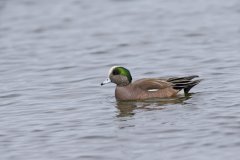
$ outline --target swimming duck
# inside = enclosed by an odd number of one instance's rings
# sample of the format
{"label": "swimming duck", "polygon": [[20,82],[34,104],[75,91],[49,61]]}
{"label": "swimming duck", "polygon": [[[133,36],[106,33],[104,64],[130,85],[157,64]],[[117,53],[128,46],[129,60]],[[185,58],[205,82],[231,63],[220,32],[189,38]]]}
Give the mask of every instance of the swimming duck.
{"label": "swimming duck", "polygon": [[183,77],[160,78],[145,78],[137,80],[133,82],[132,83],[132,78],[131,74],[129,70],[123,67],[119,66],[114,66],[109,69],[108,77],[105,81],[100,84],[104,85],[108,83],[114,83],[116,84],[115,95],[116,99],[119,100],[142,100],[154,98],[169,98],[176,97],[178,93],[182,90],[184,91],[185,95],[189,92],[191,88],[198,84],[201,80],[200,79],[196,80],[192,80],[195,78],[200,76],[195,75]]}

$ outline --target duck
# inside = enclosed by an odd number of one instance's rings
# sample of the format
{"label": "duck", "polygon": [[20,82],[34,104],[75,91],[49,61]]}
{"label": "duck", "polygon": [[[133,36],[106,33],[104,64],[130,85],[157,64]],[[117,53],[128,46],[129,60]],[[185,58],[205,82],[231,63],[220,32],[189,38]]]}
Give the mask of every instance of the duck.
{"label": "duck", "polygon": [[183,90],[184,92],[184,96],[188,94],[191,88],[200,83],[201,79],[194,80],[194,78],[198,78],[200,76],[196,75],[186,76],[180,77],[158,78],[143,78],[132,82],[132,77],[130,72],[128,69],[121,66],[115,66],[111,67],[108,73],[108,78],[100,84],[102,85],[100,86],[106,85],[104,84],[112,83],[116,84],[115,93],[115,97],[116,99],[121,101],[138,100],[143,100],[155,98],[173,98],[178,96],[179,92]]}

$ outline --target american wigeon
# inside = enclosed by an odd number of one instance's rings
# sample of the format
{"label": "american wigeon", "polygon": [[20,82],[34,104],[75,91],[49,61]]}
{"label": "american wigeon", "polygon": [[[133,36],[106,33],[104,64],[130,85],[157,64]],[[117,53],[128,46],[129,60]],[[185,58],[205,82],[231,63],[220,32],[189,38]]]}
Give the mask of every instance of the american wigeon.
{"label": "american wigeon", "polygon": [[199,76],[196,75],[183,77],[160,78],[146,78],[137,80],[133,82],[132,81],[132,77],[128,69],[119,66],[115,66],[111,68],[110,68],[109,72],[108,77],[105,81],[100,84],[103,85],[111,82],[116,84],[117,85],[115,91],[115,96],[117,100],[141,100],[153,98],[167,98],[176,97],[179,91],[184,90],[184,93],[187,94],[191,88],[198,84],[201,80],[191,80]]}

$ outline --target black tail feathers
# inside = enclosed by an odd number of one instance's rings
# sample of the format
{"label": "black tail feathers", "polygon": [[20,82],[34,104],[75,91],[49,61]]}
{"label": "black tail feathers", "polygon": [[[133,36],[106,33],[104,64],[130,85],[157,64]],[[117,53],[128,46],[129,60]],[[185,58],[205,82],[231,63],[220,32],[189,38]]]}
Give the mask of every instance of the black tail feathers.
{"label": "black tail feathers", "polygon": [[169,78],[167,81],[172,83],[173,84],[173,88],[177,90],[181,90],[183,89],[185,94],[189,93],[190,89],[199,83],[200,83],[201,79],[195,80],[191,80],[200,76],[194,75],[193,76],[181,77],[177,77]]}

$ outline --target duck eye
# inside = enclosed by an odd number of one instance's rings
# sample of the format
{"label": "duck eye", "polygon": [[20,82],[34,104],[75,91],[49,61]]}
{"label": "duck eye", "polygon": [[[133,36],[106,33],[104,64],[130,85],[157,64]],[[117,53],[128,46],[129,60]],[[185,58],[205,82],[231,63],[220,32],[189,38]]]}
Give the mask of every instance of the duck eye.
{"label": "duck eye", "polygon": [[112,74],[115,75],[119,75],[120,74],[118,70],[113,70]]}

